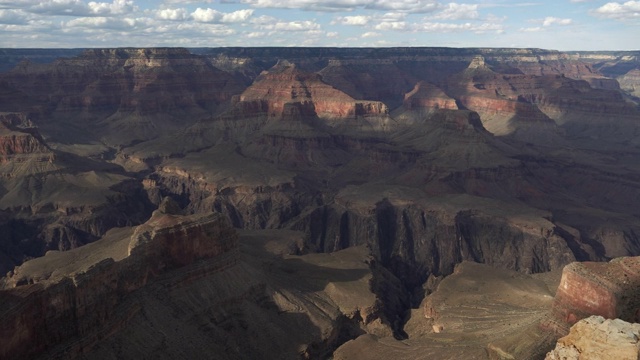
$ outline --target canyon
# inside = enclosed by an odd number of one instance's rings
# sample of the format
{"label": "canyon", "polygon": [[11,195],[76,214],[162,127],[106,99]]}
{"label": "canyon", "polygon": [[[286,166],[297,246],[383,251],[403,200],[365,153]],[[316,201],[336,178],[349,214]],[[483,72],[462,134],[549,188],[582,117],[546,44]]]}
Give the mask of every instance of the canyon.
{"label": "canyon", "polygon": [[442,358],[543,358],[576,322],[593,315],[637,322],[640,242],[640,105],[640,61],[636,52],[570,53],[539,49],[369,48],[121,48],[117,49],[4,49],[0,54],[0,275],[2,358],[195,358],[214,353],[221,359],[268,358],[416,358],[428,354]]}

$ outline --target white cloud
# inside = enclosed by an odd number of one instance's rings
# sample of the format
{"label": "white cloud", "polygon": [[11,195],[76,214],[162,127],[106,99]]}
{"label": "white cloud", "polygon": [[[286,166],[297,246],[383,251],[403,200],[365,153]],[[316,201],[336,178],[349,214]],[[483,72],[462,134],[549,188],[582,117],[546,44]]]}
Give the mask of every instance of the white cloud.
{"label": "white cloud", "polygon": [[271,26],[271,29],[278,31],[301,31],[316,30],[320,29],[320,25],[312,21],[293,21],[289,22],[279,22]]}
{"label": "white cloud", "polygon": [[474,19],[478,18],[478,5],[474,4],[465,4],[449,3],[442,11],[430,17],[431,19],[446,20]]}
{"label": "white cloud", "polygon": [[467,23],[460,24],[456,23],[426,22],[428,23],[416,24],[413,28],[414,31],[425,32],[436,32],[440,33],[455,32],[462,32],[467,31],[477,33],[493,32],[500,33],[504,32],[504,28],[502,24],[488,23],[477,24]]}
{"label": "white cloud", "polygon": [[399,31],[407,29],[407,23],[403,21],[384,21],[374,26],[376,27],[373,27],[377,30],[385,31],[392,30],[397,30]]}
{"label": "white cloud", "polygon": [[89,2],[88,7],[93,15],[116,15],[127,14],[133,12],[136,8],[132,0],[113,0],[113,3],[97,2]]}
{"label": "white cloud", "polygon": [[326,2],[311,0],[241,0],[241,3],[247,4],[259,8],[281,8],[296,9],[314,11],[351,11],[357,9],[382,10],[386,10],[417,13],[423,13],[435,11],[439,6],[437,0],[334,0]]}
{"label": "white cloud", "polygon": [[363,38],[378,37],[383,35],[377,32],[364,32],[361,37]]}
{"label": "white cloud", "polygon": [[128,18],[96,17],[80,17],[67,21],[64,25],[65,31],[78,27],[82,28],[99,29],[128,30],[133,30],[139,22],[136,19]]}
{"label": "white cloud", "polygon": [[186,20],[188,17],[188,13],[186,9],[182,8],[177,8],[179,9],[163,9],[159,10],[156,12],[156,16],[158,19],[167,20],[171,20],[175,21],[180,20]]}
{"label": "white cloud", "polygon": [[572,19],[566,18],[564,19],[552,17],[547,17],[542,21],[542,26],[547,27],[553,25],[560,25],[564,26],[569,25],[572,23]]}
{"label": "white cloud", "polygon": [[335,38],[339,36],[339,33],[337,32],[328,32],[327,31],[326,36],[330,38]]}
{"label": "white cloud", "polygon": [[28,14],[21,10],[11,10],[0,9],[0,24],[24,25],[28,23],[29,18]]}
{"label": "white cloud", "polygon": [[36,5],[24,7],[24,10],[32,13],[48,15],[69,16],[109,16],[129,14],[137,10],[132,0],[114,0],[110,3],[104,2],[93,2],[86,3],[80,0],[47,0],[38,2]]}
{"label": "white cloud", "polygon": [[519,29],[519,31],[524,32],[538,32],[543,30],[543,28],[541,27],[530,27],[528,28],[523,28]]}
{"label": "white cloud", "polygon": [[335,22],[344,25],[348,25],[363,26],[367,24],[368,24],[371,19],[371,16],[358,15],[356,16],[350,16],[338,17]]}
{"label": "white cloud", "polygon": [[229,13],[225,13],[209,8],[206,9],[198,8],[190,15],[196,22],[209,23],[230,23],[243,22],[249,19],[253,15],[253,10],[249,9],[240,10]]}
{"label": "white cloud", "polygon": [[622,3],[614,2],[610,2],[604,5],[593,11],[597,15],[603,17],[615,19],[640,19],[640,1],[629,1]]}

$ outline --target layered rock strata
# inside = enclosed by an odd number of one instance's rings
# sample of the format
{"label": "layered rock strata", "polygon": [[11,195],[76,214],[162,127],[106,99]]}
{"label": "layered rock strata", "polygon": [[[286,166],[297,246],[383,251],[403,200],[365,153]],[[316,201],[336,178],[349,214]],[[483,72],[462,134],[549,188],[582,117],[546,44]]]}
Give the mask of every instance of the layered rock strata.
{"label": "layered rock strata", "polygon": [[[237,250],[237,235],[221,215],[213,214],[201,214],[187,217],[183,216],[157,213],[150,221],[111,244],[102,241],[77,250],[63,253],[53,252],[15,269],[4,282],[0,296],[2,307],[0,332],[3,338],[0,354],[5,359],[16,359],[30,357],[54,349],[57,345],[75,338],[83,340],[75,343],[66,352],[81,353],[90,349],[92,345],[126,322],[140,308],[130,307],[127,314],[115,313],[116,309],[128,300],[128,296],[169,270],[191,265],[191,269],[181,281],[189,281],[235,262],[233,252]],[[215,259],[217,261],[195,266],[198,260]]]}
{"label": "layered rock strata", "polygon": [[630,322],[640,322],[640,269],[640,257],[626,257],[624,258],[617,258],[607,263],[584,262],[580,263],[572,263],[564,268],[562,278],[553,304],[554,315],[566,324],[571,325],[582,319],[592,315],[598,315],[608,319],[618,318]]}

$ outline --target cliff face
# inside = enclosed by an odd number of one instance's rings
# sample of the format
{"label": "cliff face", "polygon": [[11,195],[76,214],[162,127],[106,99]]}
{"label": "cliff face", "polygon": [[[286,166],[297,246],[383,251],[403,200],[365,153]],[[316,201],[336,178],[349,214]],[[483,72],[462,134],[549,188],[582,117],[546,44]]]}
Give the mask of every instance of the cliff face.
{"label": "cliff face", "polygon": [[571,325],[582,319],[592,315],[598,315],[608,319],[618,318],[630,322],[638,322],[640,313],[640,294],[637,289],[640,281],[640,259],[636,257],[616,258],[608,263],[573,263],[565,267],[554,303],[554,314],[567,324]]}
{"label": "cliff face", "polygon": [[185,217],[158,213],[148,222],[135,230],[128,241],[119,239],[115,245],[96,243],[97,252],[84,251],[65,253],[53,253],[16,269],[6,281],[0,295],[3,305],[1,332],[4,340],[0,349],[3,358],[14,359],[34,356],[75,338],[83,339],[71,347],[70,353],[80,353],[89,349],[107,333],[118,330],[139,308],[129,306],[125,313],[118,313],[117,309],[127,302],[128,295],[143,287],[169,270],[194,264],[199,260],[216,258],[220,261],[193,269],[180,281],[190,281],[236,261],[232,251],[237,251],[237,235],[226,223],[222,217],[214,214]]}

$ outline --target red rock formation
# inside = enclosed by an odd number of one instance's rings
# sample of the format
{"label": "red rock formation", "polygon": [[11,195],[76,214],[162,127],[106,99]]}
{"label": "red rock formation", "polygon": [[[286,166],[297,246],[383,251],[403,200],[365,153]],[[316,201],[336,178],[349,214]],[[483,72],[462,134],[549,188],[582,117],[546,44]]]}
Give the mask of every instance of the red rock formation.
{"label": "red rock formation", "polygon": [[628,134],[634,133],[638,121],[632,120],[639,115],[634,106],[624,100],[619,90],[594,89],[586,81],[572,79],[563,75],[542,75],[502,74],[494,72],[487,64],[473,64],[469,68],[458,75],[450,78],[446,91],[465,107],[479,113],[487,130],[497,135],[510,135],[530,143],[548,142],[559,143],[563,133],[572,137],[604,137],[615,142],[634,141]]}
{"label": "red rock formation", "polygon": [[99,340],[115,329],[122,328],[130,316],[140,310],[135,307],[129,307],[129,314],[114,314],[115,308],[126,301],[126,296],[170,269],[192,265],[201,259],[220,259],[192,269],[183,274],[187,277],[175,281],[189,281],[228,265],[235,260],[234,252],[237,247],[237,235],[221,215],[215,214],[196,215],[188,217],[158,213],[146,224],[136,229],[130,240],[113,240],[113,244],[94,243],[91,247],[63,253],[54,253],[27,263],[15,269],[0,292],[0,335],[3,340],[0,344],[0,357],[4,359],[17,359],[32,357],[65,341],[79,336],[82,340],[69,348],[66,353],[80,353],[89,349],[93,343]]}
{"label": "red rock formation", "polygon": [[312,116],[316,115],[321,118],[352,118],[358,116],[377,115],[386,114],[388,110],[384,104],[379,102],[359,101],[323,82],[318,74],[304,72],[297,69],[293,64],[282,62],[267,72],[260,75],[253,85],[244,91],[239,98],[241,102],[256,105],[243,105],[258,110],[266,110],[269,116],[282,117],[288,115],[285,110],[287,104],[296,104],[300,116]]}
{"label": "red rock formation", "polygon": [[576,262],[566,266],[563,271],[561,282],[558,288],[553,307],[554,315],[564,324],[571,325],[582,319],[592,315],[598,315],[608,319],[619,318],[626,321],[633,322],[640,322],[640,257],[627,257],[615,259],[607,263],[585,262],[580,263]]}

